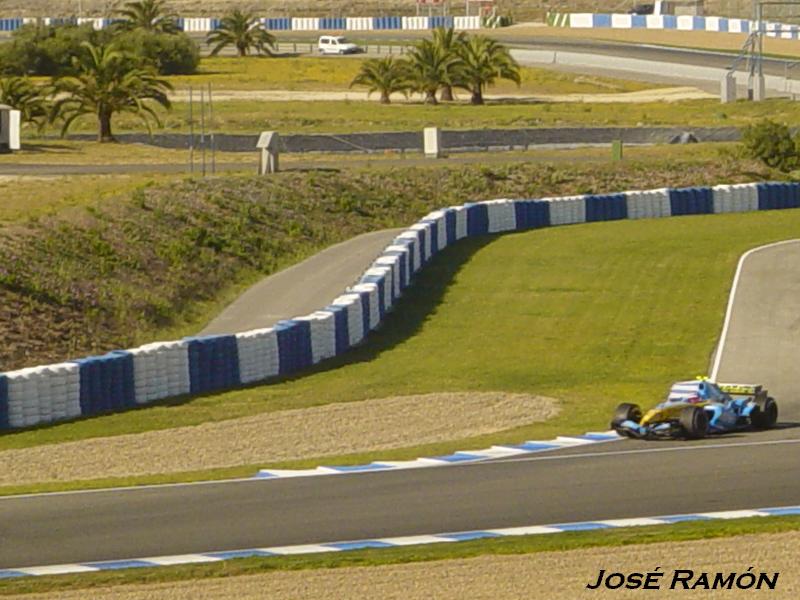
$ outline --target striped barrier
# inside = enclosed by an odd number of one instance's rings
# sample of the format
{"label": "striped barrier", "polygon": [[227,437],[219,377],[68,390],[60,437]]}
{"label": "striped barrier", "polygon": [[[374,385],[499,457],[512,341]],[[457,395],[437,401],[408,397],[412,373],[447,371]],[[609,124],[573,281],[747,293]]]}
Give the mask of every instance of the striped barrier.
{"label": "striped barrier", "polygon": [[[377,17],[267,17],[258,19],[267,30],[276,31],[358,31],[381,30],[426,30],[442,27],[460,30],[476,30],[486,25],[479,16],[382,16]],[[96,30],[104,29],[115,23],[118,19],[98,18],[1,18],[0,23],[0,32],[14,32],[26,25],[41,22],[46,26],[77,25],[89,24]],[[176,22],[179,29],[188,33],[207,33],[220,27],[221,18],[197,17],[177,17]]]}
{"label": "striped barrier", "polygon": [[0,374],[0,429],[12,429],[123,410],[176,396],[212,393],[294,374],[348,351],[378,327],[420,269],[446,247],[466,237],[531,230],[544,227],[617,220],[800,208],[800,183],[769,182],[763,183],[639,191],[562,197],[474,202],[432,212],[398,235],[354,284],[320,311],[279,322],[273,327],[229,335],[186,338],[178,341],[159,342],[68,362],[27,368]]}
{"label": "striped barrier", "polygon": [[[548,13],[546,17],[547,24],[552,27],[577,28],[647,29],[660,30],[700,31],[726,33],[749,33],[755,29],[755,22],[748,20],[714,16],[668,15],[642,15],[595,13]],[[769,22],[763,22],[766,36],[787,39],[798,39],[800,35],[800,26]]]}

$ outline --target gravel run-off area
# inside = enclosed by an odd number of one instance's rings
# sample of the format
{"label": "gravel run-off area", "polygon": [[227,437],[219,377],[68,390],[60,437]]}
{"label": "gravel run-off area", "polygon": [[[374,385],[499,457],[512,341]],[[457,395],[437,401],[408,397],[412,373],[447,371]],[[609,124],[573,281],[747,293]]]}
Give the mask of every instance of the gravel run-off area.
{"label": "gravel run-off area", "polygon": [[[93,600],[253,600],[266,598],[300,600],[324,598],[328,600],[380,599],[385,600],[495,600],[518,599],[575,600],[605,598],[624,599],[647,597],[686,599],[736,599],[745,598],[800,599],[800,531],[767,535],[753,535],[706,540],[503,556],[493,556],[385,566],[274,572],[257,575],[167,583],[91,589]],[[692,569],[696,575],[707,571],[713,583],[714,574],[745,573],[751,565],[754,572],[780,573],[775,590],[743,590],[669,589],[675,569]],[[588,590],[585,585],[596,582],[600,570],[627,573],[653,571],[658,567],[665,573],[659,590]],[[59,599],[80,600],[87,597],[87,589],[62,592],[8,597],[29,600]]]}
{"label": "gravel run-off area", "polygon": [[0,452],[0,485],[18,485],[42,482],[67,481],[173,473],[311,458],[400,448],[478,436],[552,418],[559,412],[557,401],[545,397],[497,392],[478,393],[440,393],[331,404],[310,408],[270,412],[247,417],[180,428],[46,445]]}

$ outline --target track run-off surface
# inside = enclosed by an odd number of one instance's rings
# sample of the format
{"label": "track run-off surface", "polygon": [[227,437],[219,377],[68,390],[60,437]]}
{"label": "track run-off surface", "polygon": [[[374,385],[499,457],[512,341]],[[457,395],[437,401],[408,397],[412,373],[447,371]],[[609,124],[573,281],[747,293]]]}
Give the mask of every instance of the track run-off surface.
{"label": "track run-off surface", "polygon": [[0,568],[7,568],[397,536],[621,518],[742,509],[796,504],[800,498],[800,427],[800,387],[791,365],[800,331],[797,307],[800,296],[800,243],[786,243],[749,253],[739,268],[719,368],[720,378],[760,380],[773,389],[781,409],[781,427],[767,432],[736,434],[693,442],[639,442],[628,440],[519,458],[434,468],[279,480],[251,480],[0,498]]}

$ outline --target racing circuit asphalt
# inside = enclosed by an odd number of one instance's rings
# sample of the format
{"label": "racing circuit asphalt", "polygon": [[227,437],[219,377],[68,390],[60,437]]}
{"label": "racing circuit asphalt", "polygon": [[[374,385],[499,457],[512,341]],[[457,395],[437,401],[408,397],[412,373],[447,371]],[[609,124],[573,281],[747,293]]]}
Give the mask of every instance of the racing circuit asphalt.
{"label": "racing circuit asphalt", "polygon": [[780,428],[768,432],[735,434],[694,442],[643,442],[628,440],[512,459],[423,469],[276,480],[256,480],[0,498],[0,568],[7,568],[271,546],[606,519],[753,508],[797,504],[800,497],[800,445],[798,377],[791,367],[800,328],[796,310],[800,293],[800,242],[766,249],[752,255],[743,268],[719,373],[763,380],[775,393],[781,409]]}

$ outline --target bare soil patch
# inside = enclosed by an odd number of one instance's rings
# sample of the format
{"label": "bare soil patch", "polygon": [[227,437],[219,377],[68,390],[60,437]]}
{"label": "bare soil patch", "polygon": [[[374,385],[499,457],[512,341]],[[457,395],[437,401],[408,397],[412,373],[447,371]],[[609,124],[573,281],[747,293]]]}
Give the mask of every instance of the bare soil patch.
{"label": "bare soil patch", "polygon": [[558,413],[557,401],[543,397],[497,392],[480,393],[441,393],[332,404],[311,408],[270,412],[248,417],[187,427],[3,451],[0,455],[0,486],[52,481],[65,481],[171,473],[209,469],[392,449],[465,438],[490,433],[552,418]]}
{"label": "bare soil patch", "polygon": [[[649,592],[661,598],[750,598],[765,595],[772,599],[800,598],[800,572],[797,568],[797,557],[800,552],[800,532],[754,535],[699,541],[616,547],[510,556],[482,556],[476,558],[372,567],[273,572],[260,575],[110,588],[92,589],[91,594],[95,600],[143,600],[153,598],[164,600],[253,600],[265,598],[319,599],[396,599],[401,600],[525,599],[572,600],[604,598],[641,598],[643,590],[586,590],[587,583],[596,581],[600,568],[625,573],[650,571],[660,566],[665,575],[659,592]],[[754,572],[780,572],[777,590],[669,590],[672,572],[676,569],[690,569],[701,572],[722,573],[744,573],[752,565]],[[53,598],[73,600],[85,598],[86,589],[48,594],[12,596],[21,600],[41,600]]]}

